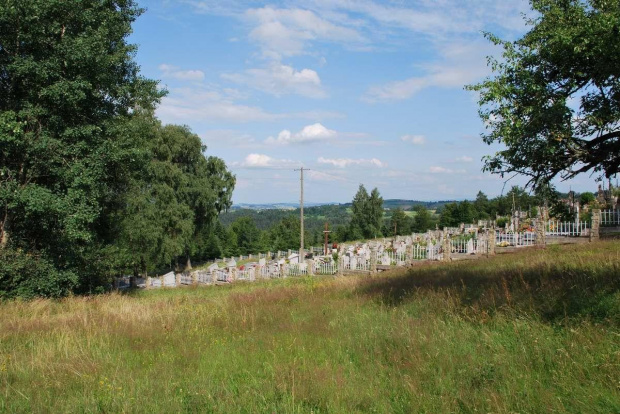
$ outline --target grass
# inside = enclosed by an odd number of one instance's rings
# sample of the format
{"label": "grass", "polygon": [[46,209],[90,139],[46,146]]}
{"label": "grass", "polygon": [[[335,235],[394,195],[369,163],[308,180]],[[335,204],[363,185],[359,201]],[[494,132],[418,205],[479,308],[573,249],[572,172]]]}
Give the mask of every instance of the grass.
{"label": "grass", "polygon": [[0,412],[166,412],[391,413],[432,412],[620,412],[620,240],[585,245],[552,246],[544,250],[528,250],[483,260],[430,265],[368,277],[306,277],[213,287],[144,291],[60,300],[11,301],[0,304]]}

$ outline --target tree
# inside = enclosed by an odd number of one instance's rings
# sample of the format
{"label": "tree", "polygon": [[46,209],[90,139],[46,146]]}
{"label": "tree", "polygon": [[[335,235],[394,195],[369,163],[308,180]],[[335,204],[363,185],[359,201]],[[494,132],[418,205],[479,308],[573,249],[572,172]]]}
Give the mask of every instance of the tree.
{"label": "tree", "polygon": [[475,210],[473,204],[466,200],[458,204],[457,214],[457,218],[458,224],[464,223],[465,224],[469,224],[473,223],[475,215]]}
{"label": "tree", "polygon": [[368,225],[369,217],[368,210],[369,196],[367,191],[361,183],[352,201],[352,218],[349,227],[348,236],[350,240],[357,240],[365,237],[368,232]]}
{"label": "tree", "polygon": [[418,205],[413,209],[416,213],[413,220],[412,229],[414,232],[421,233],[425,232],[432,227],[432,221],[431,216],[427,208],[422,205]]}
{"label": "tree", "polygon": [[581,193],[579,198],[579,202],[581,206],[585,206],[592,202],[596,199],[593,193],[589,192],[583,192],[585,193]]}
{"label": "tree", "polygon": [[367,238],[381,236],[381,226],[383,218],[383,198],[381,197],[377,188],[374,188],[371,192],[368,208],[369,222],[369,233],[365,234]]}
{"label": "tree", "polygon": [[285,250],[293,248],[295,246],[299,246],[300,236],[300,222],[297,216],[289,216],[284,218],[275,226],[270,231],[271,235],[272,249],[276,251],[279,250]]}
{"label": "tree", "polygon": [[349,227],[348,236],[350,240],[355,240],[363,238],[373,238],[381,235],[381,226],[383,214],[383,201],[377,189],[373,189],[370,196],[364,186],[360,184],[359,188],[352,202],[352,218]]}
{"label": "tree", "polygon": [[482,137],[487,144],[502,143],[506,148],[486,158],[484,170],[503,175],[513,173],[524,174],[530,178],[529,184],[538,187],[558,176],[565,179],[590,171],[608,178],[619,172],[620,154],[620,0],[529,0],[538,17],[528,20],[531,30],[519,40],[513,42],[503,41],[491,34],[485,34],[492,42],[503,47],[503,59],[489,59],[495,76],[468,88],[480,93],[480,115],[488,130]]}
{"label": "tree", "polygon": [[390,219],[387,229],[383,233],[387,235],[391,234],[404,235],[410,233],[411,229],[411,221],[402,208],[398,207],[393,210]]}
{"label": "tree", "polygon": [[487,196],[481,191],[479,191],[474,202],[474,208],[476,212],[476,217],[480,219],[488,220],[490,217],[490,204]]}
{"label": "tree", "polygon": [[156,82],[142,78],[133,57],[136,48],[126,42],[132,23],[142,12],[132,0],[6,0],[0,8],[0,249],[14,249],[24,251],[45,269],[52,267],[67,278],[60,282],[65,288],[71,280],[81,290],[89,290],[102,271],[99,264],[106,247],[115,236],[109,225],[128,186],[129,173],[142,161],[139,145],[125,134],[126,124],[137,108],[151,110],[161,96]]}
{"label": "tree", "polygon": [[256,253],[260,250],[260,245],[261,231],[256,226],[255,221],[250,217],[247,216],[238,218],[231,226],[230,230],[236,234],[238,251],[242,255],[246,255]]}

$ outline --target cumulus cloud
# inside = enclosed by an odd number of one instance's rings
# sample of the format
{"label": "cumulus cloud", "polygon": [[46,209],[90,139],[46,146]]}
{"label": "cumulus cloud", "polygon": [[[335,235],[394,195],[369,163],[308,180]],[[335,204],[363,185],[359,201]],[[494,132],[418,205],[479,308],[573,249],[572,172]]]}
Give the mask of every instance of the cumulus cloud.
{"label": "cumulus cloud", "polygon": [[304,69],[297,71],[293,67],[275,62],[266,67],[246,70],[244,73],[230,74],[223,74],[222,78],[239,84],[243,84],[253,88],[276,96],[280,96],[288,94],[295,94],[312,98],[323,98],[327,96],[321,85],[321,79],[316,71],[309,69]]}
{"label": "cumulus cloud", "polygon": [[320,164],[329,164],[339,168],[345,168],[351,166],[368,166],[377,167],[381,168],[386,166],[385,163],[376,158],[368,159],[361,159],[339,158],[332,159],[321,157],[319,157],[317,161]]}
{"label": "cumulus cloud", "polygon": [[162,64],[158,66],[162,73],[162,77],[166,77],[184,81],[199,81],[203,80],[205,75],[203,71],[197,70],[180,70],[179,67],[167,64]]}
{"label": "cumulus cloud", "polygon": [[245,168],[286,168],[298,165],[298,163],[288,159],[276,159],[264,154],[253,153],[246,156],[245,159],[241,162],[232,163],[232,166],[240,167]]}
{"label": "cumulus cloud", "polygon": [[311,11],[298,8],[282,9],[268,6],[261,8],[246,10],[245,18],[255,25],[248,38],[259,44],[265,56],[278,60],[285,56],[292,56],[302,54],[307,44],[311,41],[361,42],[363,38],[355,29],[335,24],[319,16]]}
{"label": "cumulus cloud", "polygon": [[288,130],[281,131],[276,138],[272,137],[267,138],[265,143],[283,145],[303,143],[323,142],[332,140],[338,136],[337,132],[326,127],[319,123],[315,123],[307,126],[297,133],[292,133]]}
{"label": "cumulus cloud", "polygon": [[426,137],[422,135],[403,135],[402,137],[401,135],[401,140],[405,142],[410,142],[415,145],[422,145],[426,143]]}

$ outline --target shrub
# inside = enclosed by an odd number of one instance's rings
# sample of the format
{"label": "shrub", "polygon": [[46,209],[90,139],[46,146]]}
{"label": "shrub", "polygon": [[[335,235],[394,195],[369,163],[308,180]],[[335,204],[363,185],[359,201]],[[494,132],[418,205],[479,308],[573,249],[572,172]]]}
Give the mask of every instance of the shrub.
{"label": "shrub", "polygon": [[43,257],[30,254],[18,249],[5,248],[0,250],[0,298],[12,298],[19,297],[28,299],[38,296],[55,298],[65,296],[78,284],[78,276],[71,271],[63,271],[56,269],[52,263]]}

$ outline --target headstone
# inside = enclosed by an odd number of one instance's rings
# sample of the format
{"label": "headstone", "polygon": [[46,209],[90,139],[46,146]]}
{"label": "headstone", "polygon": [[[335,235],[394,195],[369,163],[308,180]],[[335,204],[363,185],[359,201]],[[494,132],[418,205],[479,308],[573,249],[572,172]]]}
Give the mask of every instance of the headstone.
{"label": "headstone", "polygon": [[373,273],[377,271],[377,266],[376,268],[377,260],[377,250],[375,245],[370,246],[370,269]]}
{"label": "headstone", "polygon": [[467,243],[467,254],[475,254],[474,247],[474,243],[473,239],[469,239]]}
{"label": "headstone", "polygon": [[170,272],[162,276],[162,285],[165,287],[172,287],[176,285],[176,276],[174,272]]}
{"label": "headstone", "polygon": [[450,254],[451,256],[451,246],[450,239],[446,231],[443,241],[442,245],[443,253],[443,260],[446,261],[450,261],[451,259]]}
{"label": "headstone", "polygon": [[592,212],[592,218],[590,234],[589,239],[592,243],[592,241],[596,241],[600,239],[600,224],[601,210],[599,209],[593,209]]}

